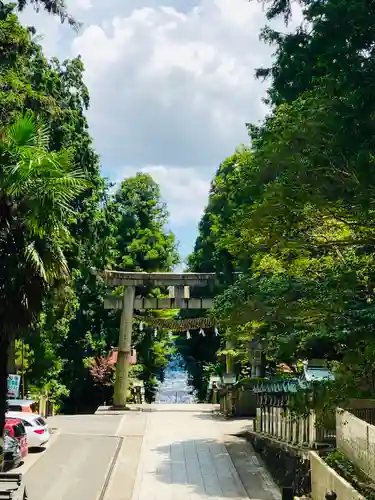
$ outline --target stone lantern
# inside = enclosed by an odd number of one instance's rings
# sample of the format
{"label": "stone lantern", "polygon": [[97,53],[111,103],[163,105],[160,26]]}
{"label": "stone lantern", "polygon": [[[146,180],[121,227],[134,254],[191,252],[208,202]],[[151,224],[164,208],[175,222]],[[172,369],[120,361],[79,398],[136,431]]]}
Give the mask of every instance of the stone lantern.
{"label": "stone lantern", "polygon": [[263,360],[263,347],[259,339],[253,339],[249,344],[248,350],[249,352],[249,360],[251,364],[251,378],[260,378],[264,376],[264,372],[263,367],[264,367]]}

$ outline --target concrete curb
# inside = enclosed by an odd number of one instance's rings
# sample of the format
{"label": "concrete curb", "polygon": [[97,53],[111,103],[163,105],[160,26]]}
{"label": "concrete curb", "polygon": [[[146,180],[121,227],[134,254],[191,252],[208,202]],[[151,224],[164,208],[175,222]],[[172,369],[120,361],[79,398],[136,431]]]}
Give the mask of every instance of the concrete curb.
{"label": "concrete curb", "polygon": [[135,488],[142,451],[148,418],[147,414],[140,412],[131,411],[133,412],[126,412],[120,421],[116,431],[117,436],[120,440],[120,447],[112,468],[108,470],[109,473],[107,483],[98,500],[132,500]]}
{"label": "concrete curb", "polygon": [[263,500],[265,499],[281,500],[281,493],[279,488],[268,471],[260,456],[255,451],[250,443],[237,435],[224,435],[223,440],[224,444],[241,481],[247,493],[249,498],[254,499],[254,498]]}
{"label": "concrete curb", "polygon": [[112,415],[116,416],[121,415],[126,415],[131,412],[139,412],[144,411],[144,408],[149,406],[151,405],[141,404],[129,404],[126,409],[116,409],[112,407],[108,406],[99,406],[95,412],[95,415]]}

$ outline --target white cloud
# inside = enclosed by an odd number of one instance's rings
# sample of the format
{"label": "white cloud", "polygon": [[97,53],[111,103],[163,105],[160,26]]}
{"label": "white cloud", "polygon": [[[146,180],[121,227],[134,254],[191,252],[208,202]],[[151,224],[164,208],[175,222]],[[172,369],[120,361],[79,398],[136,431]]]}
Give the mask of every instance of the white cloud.
{"label": "white cloud", "polygon": [[150,164],[186,166],[216,166],[239,143],[247,140],[245,122],[259,120],[266,111],[261,101],[265,86],[254,79],[254,68],[269,63],[270,49],[258,40],[260,27],[266,22],[260,3],[243,0],[203,0],[201,4],[184,13],[170,6],[136,8],[129,15],[106,18],[101,22],[87,26],[73,42],[72,53],[81,53],[86,67],[86,80],[91,94],[92,106],[89,116],[91,127],[106,168],[115,168],[125,164],[140,166]]}
{"label": "white cloud", "polygon": [[[41,7],[37,13],[33,6],[29,6],[20,15],[21,22],[25,25],[30,26],[35,26],[38,31],[38,40],[43,47],[45,55],[48,57],[58,56],[64,58],[68,56],[70,51],[69,46],[76,32],[66,22],[62,25],[59,17],[49,14]],[[92,0],[69,0],[69,5],[68,10],[71,15],[80,20],[83,15],[87,17],[92,5]]]}
{"label": "white cloud", "polygon": [[75,0],[75,2],[70,4],[73,9],[75,5],[75,7],[77,11],[77,14],[79,14],[81,10],[87,10],[93,7],[92,1],[90,0]]}
{"label": "white cloud", "polygon": [[[57,19],[42,13],[35,15],[29,12],[23,16],[26,23],[35,25],[45,36],[43,45],[48,56],[57,55],[61,58],[81,54],[86,68],[85,78],[91,95],[91,108],[88,115],[91,133],[102,159],[104,173],[113,180],[132,175],[138,170],[150,172],[161,187],[163,198],[168,202],[172,227],[181,241],[186,254],[195,237],[196,226],[207,199],[209,181],[218,165],[240,143],[249,142],[244,122],[256,122],[265,115],[265,107],[261,101],[266,86],[254,78],[255,68],[270,65],[272,48],[259,41],[259,31],[267,22],[260,2],[252,0],[68,0],[70,12],[85,24],[77,36],[68,26],[60,26]],[[296,23],[301,19],[297,12]],[[276,27],[282,27],[281,20]]]}
{"label": "white cloud", "polygon": [[210,183],[210,176],[202,174],[199,169],[162,166],[153,165],[144,167],[139,169],[126,167],[128,168],[120,169],[121,177],[117,180],[120,181],[125,177],[129,177],[134,175],[138,172],[149,173],[160,186],[162,198],[167,202],[170,215],[170,222],[172,227],[179,228],[188,224],[195,224],[200,218],[207,200]]}

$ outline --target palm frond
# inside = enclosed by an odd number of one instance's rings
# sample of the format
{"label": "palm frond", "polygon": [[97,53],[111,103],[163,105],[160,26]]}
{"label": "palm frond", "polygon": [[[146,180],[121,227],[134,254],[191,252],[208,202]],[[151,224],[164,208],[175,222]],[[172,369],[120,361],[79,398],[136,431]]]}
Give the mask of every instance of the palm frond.
{"label": "palm frond", "polygon": [[45,124],[41,123],[42,124],[37,124],[36,131],[35,130],[37,141],[37,145],[39,149],[44,151],[48,151],[50,140],[50,134],[49,129]]}
{"label": "palm frond", "polygon": [[25,254],[26,260],[32,267],[35,273],[37,273],[43,280],[47,282],[47,276],[45,267],[42,259],[35,247],[35,243],[33,242],[26,246],[25,250]]}
{"label": "palm frond", "polygon": [[11,125],[7,127],[5,131],[1,134],[5,143],[10,147],[17,149],[27,146],[36,146],[36,127],[33,115],[31,112],[27,112],[15,122]]}
{"label": "palm frond", "polygon": [[54,152],[49,152],[48,156],[45,157],[46,162],[46,166],[52,170],[52,172],[58,173],[65,172],[70,172],[75,169],[73,168],[74,162],[74,151],[71,147],[63,150]]}
{"label": "palm frond", "polygon": [[68,221],[75,215],[74,202],[90,185],[83,170],[74,168],[74,151],[70,149],[54,152],[49,152],[49,140],[48,127],[36,122],[32,114],[28,112],[0,134],[0,163],[1,169],[0,186],[5,198],[11,202],[14,209],[12,224],[17,227],[21,235],[20,255],[24,254],[25,260],[21,263],[30,279],[46,287],[55,280],[66,279],[70,274],[64,251],[71,243],[71,236]]}

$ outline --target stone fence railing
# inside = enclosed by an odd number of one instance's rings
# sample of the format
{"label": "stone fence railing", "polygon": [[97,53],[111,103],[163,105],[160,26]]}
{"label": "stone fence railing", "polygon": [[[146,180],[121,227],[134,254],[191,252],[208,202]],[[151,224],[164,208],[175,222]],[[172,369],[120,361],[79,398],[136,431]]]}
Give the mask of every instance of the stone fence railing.
{"label": "stone fence railing", "polygon": [[311,482],[311,496],[312,500],[322,500],[327,497],[327,492],[329,492],[332,499],[332,492],[337,499],[338,500],[365,500],[365,498],[357,491],[344,479],[335,471],[330,467],[326,463],[316,452],[310,452]]}
{"label": "stone fence railing", "polygon": [[354,415],[348,411],[338,409],[336,415],[336,437],[337,449],[342,452],[345,456],[373,480],[375,480],[375,426],[367,423]]}
{"label": "stone fence railing", "polygon": [[307,418],[300,417],[292,415],[287,409],[279,406],[265,406],[258,407],[255,421],[254,430],[281,441],[309,448],[314,448],[320,444],[334,440],[335,431],[318,423],[315,413],[313,410]]}

